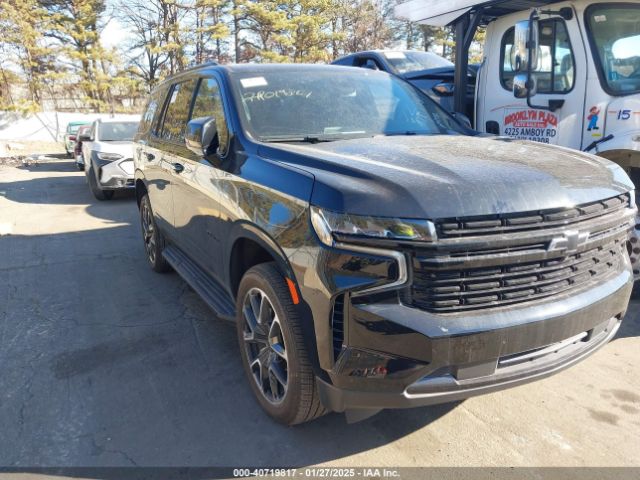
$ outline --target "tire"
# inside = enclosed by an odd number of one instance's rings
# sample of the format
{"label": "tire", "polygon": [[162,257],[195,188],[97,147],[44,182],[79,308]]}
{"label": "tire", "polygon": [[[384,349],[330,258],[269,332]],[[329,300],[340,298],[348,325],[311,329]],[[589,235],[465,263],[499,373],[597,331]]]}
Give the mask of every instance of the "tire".
{"label": "tire", "polygon": [[101,201],[110,200],[114,197],[114,190],[104,190],[100,188],[97,181],[93,167],[94,166],[90,166],[87,175],[90,188],[95,198]]}
{"label": "tire", "polygon": [[[309,353],[304,344],[301,325],[301,319],[290,297],[290,293],[285,280],[273,262],[251,267],[240,282],[236,306],[236,316],[237,334],[243,366],[252,390],[261,407],[275,420],[286,425],[293,425],[309,421],[321,416],[327,412],[320,400],[313,371],[309,359]],[[269,363],[264,368],[262,363]]]}
{"label": "tire", "polygon": [[65,149],[67,157],[70,158],[72,158],[72,152],[69,152],[71,151]]}
{"label": "tire", "polygon": [[149,198],[145,193],[140,202],[140,217],[142,230],[142,234],[147,261],[153,270],[159,273],[164,273],[170,271],[171,267],[163,256],[162,252],[165,246],[165,240],[155,221]]}

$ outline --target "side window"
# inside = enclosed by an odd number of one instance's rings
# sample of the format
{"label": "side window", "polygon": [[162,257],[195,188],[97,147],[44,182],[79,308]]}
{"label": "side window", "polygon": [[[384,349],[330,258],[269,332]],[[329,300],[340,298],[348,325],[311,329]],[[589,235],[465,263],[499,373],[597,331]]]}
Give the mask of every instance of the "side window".
{"label": "side window", "polygon": [[144,112],[141,118],[138,131],[142,134],[147,134],[151,129],[153,122],[156,117],[159,110],[158,105],[158,98],[155,93],[150,99]]}
{"label": "side window", "polygon": [[378,61],[373,58],[369,57],[360,57],[362,58],[358,58],[356,62],[356,66],[363,68],[366,68],[374,70],[383,70],[381,66],[378,62]]}
{"label": "side window", "polygon": [[200,82],[194,102],[193,110],[191,115],[191,119],[214,116],[217,129],[217,137],[213,142],[211,146],[212,151],[216,151],[222,156],[226,155],[229,141],[229,133],[227,123],[225,118],[223,104],[218,83],[214,78],[203,78]]}
{"label": "side window", "polygon": [[[535,72],[539,93],[556,94],[566,93],[572,90],[575,82],[575,61],[568,33],[564,21],[559,19],[540,21],[539,69]],[[512,90],[515,73],[511,65],[511,56],[514,40],[514,28],[510,28],[504,34],[501,46],[501,65],[500,73],[502,86],[508,90]]]}
{"label": "side window", "polygon": [[354,62],[354,58],[353,56],[349,56],[337,60],[333,62],[334,65],[349,66],[353,66]]}
{"label": "side window", "polygon": [[175,143],[183,143],[185,130],[188,119],[192,96],[195,84],[195,80],[186,81],[174,84],[169,95],[165,109],[164,119],[160,135],[163,140]]}

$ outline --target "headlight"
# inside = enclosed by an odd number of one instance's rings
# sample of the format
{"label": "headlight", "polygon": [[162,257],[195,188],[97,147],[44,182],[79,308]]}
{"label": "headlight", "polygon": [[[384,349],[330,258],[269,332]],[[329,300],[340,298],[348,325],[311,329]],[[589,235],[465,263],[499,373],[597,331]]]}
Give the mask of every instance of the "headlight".
{"label": "headlight", "polygon": [[98,152],[97,157],[102,160],[111,161],[117,160],[123,158],[123,156],[119,154],[112,153]]}
{"label": "headlight", "polygon": [[391,217],[377,217],[335,213],[315,207],[311,207],[311,222],[321,242],[328,246],[334,246],[334,240],[345,241],[360,239],[382,239],[402,241],[410,241],[431,242],[436,239],[435,227],[433,223],[426,220],[406,219]]}

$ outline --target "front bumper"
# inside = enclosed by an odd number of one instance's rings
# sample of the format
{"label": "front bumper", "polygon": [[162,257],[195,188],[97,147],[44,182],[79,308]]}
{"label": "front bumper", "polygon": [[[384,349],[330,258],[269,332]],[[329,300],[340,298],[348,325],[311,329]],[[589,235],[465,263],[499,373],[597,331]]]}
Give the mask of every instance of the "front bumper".
{"label": "front bumper", "polygon": [[[453,327],[422,312],[400,305],[368,305],[356,307],[352,314],[349,345],[344,348],[331,374],[331,382],[318,379],[320,395],[325,406],[334,411],[379,410],[385,408],[403,408],[449,402],[514,386],[549,376],[580,361],[607,343],[616,333],[631,294],[632,280],[630,272],[626,271],[596,288],[555,302],[506,311],[474,318],[464,317]],[[371,349],[378,341],[386,343],[384,353]]]}
{"label": "front bumper", "polygon": [[98,159],[93,153],[93,161],[97,167],[96,171],[98,183],[103,190],[129,189],[135,188],[133,159],[128,158],[112,161],[106,161]]}

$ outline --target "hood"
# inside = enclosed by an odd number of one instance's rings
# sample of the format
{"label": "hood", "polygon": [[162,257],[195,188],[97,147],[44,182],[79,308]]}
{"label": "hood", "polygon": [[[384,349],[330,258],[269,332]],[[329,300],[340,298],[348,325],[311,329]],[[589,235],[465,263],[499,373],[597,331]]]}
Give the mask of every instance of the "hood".
{"label": "hood", "polygon": [[93,142],[91,149],[98,152],[113,153],[122,155],[125,158],[133,158],[133,142],[129,141],[100,141],[96,142]]}
{"label": "hood", "polygon": [[569,207],[615,196],[633,189],[629,180],[621,168],[601,158],[567,149],[498,137],[439,136],[408,136],[380,137],[313,144],[277,144],[261,145],[259,154],[307,171],[315,177],[311,203],[334,211],[365,215],[395,216],[429,219],[520,212]]}
{"label": "hood", "polygon": [[453,66],[449,67],[442,67],[427,69],[410,71],[399,75],[407,80],[411,80],[423,78],[446,79],[453,79],[455,72],[454,67]]}
{"label": "hood", "polygon": [[[407,80],[428,79],[450,79],[453,81],[455,73],[455,68],[452,64],[452,66],[410,71],[400,75],[398,75]],[[479,65],[469,65],[468,70],[468,77],[470,81],[475,81],[475,79]]]}

